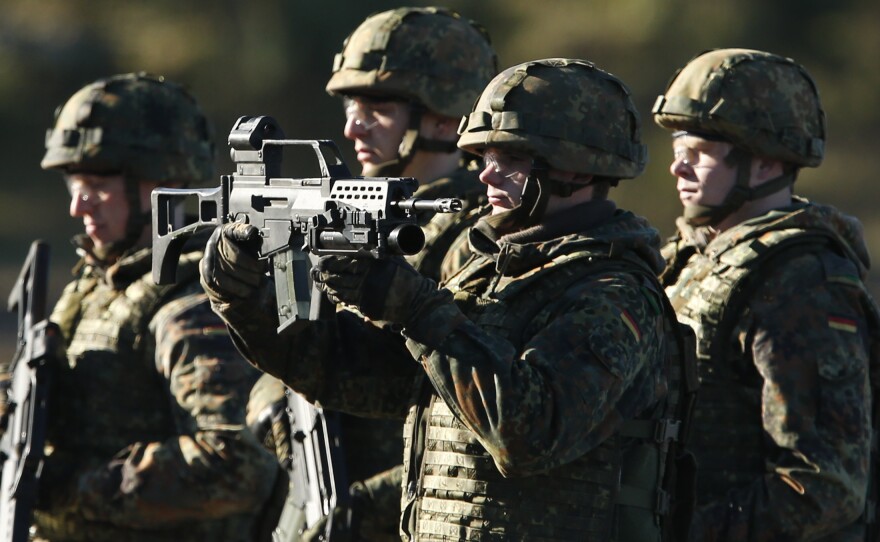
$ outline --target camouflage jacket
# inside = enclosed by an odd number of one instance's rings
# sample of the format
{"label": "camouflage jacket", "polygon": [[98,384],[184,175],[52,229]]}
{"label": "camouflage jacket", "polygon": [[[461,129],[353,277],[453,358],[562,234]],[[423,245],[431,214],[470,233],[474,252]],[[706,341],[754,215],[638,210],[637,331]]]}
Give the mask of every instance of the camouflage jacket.
{"label": "camouflage jacket", "polygon": [[691,446],[698,460],[698,509],[692,531],[692,540],[764,541],[821,539],[862,540],[864,523],[856,520],[864,510],[872,429],[869,362],[880,362],[876,307],[861,280],[869,262],[859,223],[832,208],[799,200],[793,205],[740,224],[712,238],[679,222],[680,233],[663,249],[669,265],[663,276],[667,293],[681,320],[694,326],[698,339],[698,361],[702,384],[693,422]]}
{"label": "camouflage jacket", "polygon": [[196,279],[200,252],[189,249],[182,258],[176,286],[155,286],[150,276],[152,253],[147,248],[126,256],[107,268],[80,262],[75,279],[65,289],[50,318],[60,325],[65,339],[68,365],[60,368],[53,396],[49,433],[50,450],[40,495],[47,496],[35,516],[39,536],[52,541],[250,540],[254,517],[267,497],[279,467],[245,428],[245,400],[259,373],[245,362],[233,347],[221,321],[213,314]]}
{"label": "camouflage jacket", "polygon": [[[424,385],[430,401],[465,425],[464,433],[487,459],[494,480],[511,479],[511,483],[491,482],[487,491],[496,513],[515,520],[492,535],[518,539],[531,529],[543,529],[550,514],[578,515],[576,503],[528,507],[534,483],[569,484],[574,480],[557,478],[555,472],[576,476],[575,491],[590,491],[581,469],[615,453],[604,448],[595,458],[591,455],[611,439],[626,420],[650,414],[666,394],[666,344],[663,336],[664,320],[658,302],[660,291],[646,286],[654,280],[631,272],[631,267],[610,270],[591,262],[622,253],[641,262],[648,276],[662,267],[656,230],[629,213],[617,211],[608,220],[585,229],[586,209],[573,209],[563,227],[540,229],[519,239],[492,243],[461,272],[477,281],[454,291],[490,300],[494,294],[526,284],[540,290],[544,270],[572,270],[574,285],[542,294],[554,297],[553,309],[522,323],[528,331],[516,337],[478,315],[479,302],[440,305],[414,327],[403,330],[410,336],[405,345],[398,333],[370,324],[351,312],[341,311],[333,322],[312,322],[294,335],[275,336],[271,293],[264,293],[265,306],[214,306],[229,324],[234,339],[249,359],[309,398],[331,408],[368,415],[418,418]],[[426,488],[407,486],[408,519],[403,526],[411,537],[427,540],[435,538],[411,512],[423,504]],[[479,535],[489,522],[464,512],[454,514],[459,539]],[[522,504],[506,508],[491,492],[517,491],[526,488]],[[415,454],[437,449],[436,437],[430,434],[408,441]],[[618,476],[609,475],[613,483],[587,500],[607,507]],[[580,525],[557,528],[553,537],[590,538]],[[405,455],[406,470],[425,478],[425,463]],[[447,495],[467,510],[468,493],[448,491]],[[593,528],[609,536],[610,513],[604,522],[592,521]],[[486,472],[457,469],[465,478]]]}

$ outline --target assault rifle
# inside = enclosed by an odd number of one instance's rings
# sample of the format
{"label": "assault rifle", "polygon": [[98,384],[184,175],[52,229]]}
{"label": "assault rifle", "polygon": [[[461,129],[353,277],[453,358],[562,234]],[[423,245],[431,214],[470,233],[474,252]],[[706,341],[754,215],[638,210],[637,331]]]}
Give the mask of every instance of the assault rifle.
{"label": "assault rifle", "polygon": [[[153,278],[157,284],[174,283],[177,264],[185,239],[200,230],[235,221],[252,224],[259,229],[262,239],[258,257],[267,260],[274,279],[280,333],[299,320],[319,320],[335,309],[312,282],[309,270],[317,258],[326,254],[378,258],[419,253],[426,241],[415,214],[420,211],[460,212],[462,204],[458,199],[425,200],[411,197],[419,183],[413,178],[352,177],[335,144],[328,140],[288,140],[273,117],[241,117],[235,122],[228,139],[236,169],[234,174],[221,176],[221,187],[210,189],[157,189],[152,192]],[[295,540],[305,531],[326,520],[323,540],[335,540],[333,511],[348,501],[349,489],[344,466],[337,415],[310,404],[298,394],[288,390],[287,409],[291,424],[290,487],[279,523],[272,536],[275,542]],[[320,178],[286,178],[281,176],[282,149],[293,146],[312,148],[320,168]],[[186,221],[185,205],[195,199],[197,218]]]}
{"label": "assault rifle", "polygon": [[[196,231],[234,221],[249,223],[257,227],[262,237],[259,258],[268,260],[274,277],[280,333],[299,319],[317,320],[334,309],[312,282],[309,270],[319,256],[328,255],[380,258],[395,254],[408,255],[418,253],[424,246],[425,238],[415,215],[418,211],[459,212],[462,201],[455,199],[426,200],[411,197],[419,182],[412,178],[387,178],[353,177],[334,143],[328,140],[288,140],[275,120],[269,116],[252,117],[242,116],[235,122],[228,139],[237,172],[221,177],[221,186],[213,189],[185,189],[159,188],[152,192],[153,256],[153,279],[158,284],[174,283],[177,264],[184,241]],[[282,149],[291,146],[310,146],[316,155],[321,174],[320,178],[281,178]],[[196,197],[197,219],[187,222],[184,213],[186,201]]]}
{"label": "assault rifle", "polygon": [[350,514],[348,480],[343,453],[338,413],[325,411],[312,405],[288,387],[285,391],[291,434],[291,453],[288,471],[290,477],[287,498],[282,509],[278,524],[272,535],[272,542],[286,542],[299,540],[303,532],[325,520],[322,540],[332,542],[339,540],[358,540],[357,536],[348,537],[350,533],[340,533],[335,529],[341,525],[345,530],[350,528],[350,516],[338,526],[334,521],[333,514],[337,507]]}
{"label": "assault rifle", "polygon": [[36,499],[39,476],[44,456],[44,447],[47,429],[47,406],[53,356],[60,342],[60,333],[56,325],[46,321],[49,248],[45,243],[36,240],[31,246],[29,253],[8,300],[8,310],[18,312],[17,349],[9,369],[12,378],[6,390],[6,411],[2,419],[3,436],[0,440],[0,459],[3,463],[0,478],[0,542],[27,542],[32,521],[32,510]]}

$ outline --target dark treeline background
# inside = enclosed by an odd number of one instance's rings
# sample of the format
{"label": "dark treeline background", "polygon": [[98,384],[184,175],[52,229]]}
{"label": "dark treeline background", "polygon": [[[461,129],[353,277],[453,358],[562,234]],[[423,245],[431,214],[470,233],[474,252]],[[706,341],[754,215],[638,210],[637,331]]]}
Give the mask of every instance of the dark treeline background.
{"label": "dark treeline background", "polygon": [[[278,119],[289,137],[336,139],[353,170],[358,170],[348,142],[342,138],[343,115],[339,101],[323,92],[334,58],[346,36],[370,13],[403,5],[389,0],[239,0],[121,2],[117,0],[0,0],[0,212],[0,292],[9,292],[31,239],[43,238],[53,245],[52,302],[56,299],[76,258],[67,241],[82,225],[67,215],[68,199],[59,174],[39,169],[45,131],[52,123],[54,109],[81,86],[103,75],[144,70],[183,83],[197,96],[213,125],[218,152],[217,175],[231,171],[225,136],[240,115],[270,114]],[[702,50],[719,47],[744,47],[762,49],[791,57],[805,65],[817,81],[828,118],[826,162],[817,170],[804,170],[797,185],[798,194],[828,203],[861,217],[874,258],[880,247],[880,217],[874,212],[880,192],[875,175],[880,129],[880,2],[865,0],[556,0],[450,0],[443,4],[483,23],[492,35],[502,68],[528,60],[547,57],[577,57],[587,59],[622,78],[630,86],[641,113],[651,159],[644,175],[612,192],[617,203],[648,217],[667,236],[680,208],[668,166],[671,155],[668,135],[650,121],[650,107],[675,70]],[[4,313],[0,320],[0,355],[9,359],[14,318]],[[872,271],[870,287],[880,293],[880,273]],[[430,5],[436,2],[413,1],[407,5]]]}

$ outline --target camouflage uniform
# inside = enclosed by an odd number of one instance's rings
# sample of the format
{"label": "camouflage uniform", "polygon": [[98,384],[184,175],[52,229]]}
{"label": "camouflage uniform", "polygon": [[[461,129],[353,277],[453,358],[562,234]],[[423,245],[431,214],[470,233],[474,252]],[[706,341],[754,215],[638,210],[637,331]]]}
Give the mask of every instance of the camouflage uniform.
{"label": "camouflage uniform", "polygon": [[137,190],[140,180],[169,179],[185,183],[210,177],[212,152],[206,124],[192,98],[178,85],[140,73],[106,78],[83,88],[61,108],[54,129],[49,132],[43,167],[92,173],[119,172],[124,176],[129,208],[126,239],[98,252],[84,235],[77,242],[83,258],[74,270],[75,278],[65,289],[50,319],[59,325],[65,340],[67,363],[58,368],[52,395],[47,457],[40,480],[40,496],[35,518],[37,536],[54,541],[157,541],[252,540],[255,518],[280,472],[274,460],[244,428],[245,400],[259,373],[236,352],[221,321],[214,315],[196,279],[204,236],[185,247],[176,286],[156,286],[151,279],[152,250],[131,245],[145,228]]}
{"label": "camouflage uniform", "polygon": [[[316,325],[291,338],[266,335],[267,313],[247,314],[228,322],[249,359],[325,407],[377,416],[398,416],[409,409],[407,451],[404,459],[407,472],[405,531],[420,540],[482,536],[488,539],[520,539],[528,534],[558,540],[584,539],[604,540],[611,533],[616,494],[653,489],[616,487],[622,463],[636,447],[615,435],[625,420],[647,416],[666,392],[663,327],[659,292],[650,290],[648,277],[624,266],[613,270],[601,265],[612,243],[630,257],[642,258],[658,271],[657,232],[631,215],[620,212],[606,224],[578,233],[576,217],[569,217],[568,234],[543,241],[502,242],[492,253],[479,255],[454,278],[451,287],[460,304],[427,317],[420,327],[436,329],[446,340],[410,341],[405,351],[397,334],[366,326],[352,313],[340,313],[338,325]],[[500,323],[521,317],[523,305],[536,312],[507,330]],[[498,263],[507,264],[510,273],[500,277],[493,271]],[[575,208],[571,214],[584,217],[586,209]],[[451,330],[450,321],[465,323]]]}
{"label": "camouflage uniform", "polygon": [[871,445],[869,359],[879,353],[877,311],[861,280],[869,260],[858,222],[829,207],[800,202],[790,208],[773,211],[723,232],[707,244],[684,223],[679,237],[663,250],[676,260],[665,277],[667,292],[681,319],[698,329],[701,393],[694,415],[692,450],[698,459],[698,508],[693,540],[813,540],[834,531],[833,540],[864,540],[864,523],[853,521],[864,509]]}
{"label": "camouflage uniform", "polygon": [[[404,327],[405,343],[394,329],[364,320],[358,313],[341,310],[332,321],[313,322],[287,337],[273,334],[272,294],[262,291],[263,306],[226,299],[203,268],[203,280],[215,310],[227,321],[236,344],[252,362],[325,407],[372,416],[406,417],[402,531],[411,540],[660,540],[659,509],[664,445],[648,438],[663,422],[672,352],[668,334],[675,316],[663,310],[664,297],[655,276],[661,265],[657,231],[630,213],[617,210],[612,202],[598,199],[542,218],[537,226],[501,231],[484,220],[469,231],[474,255],[437,295],[444,299]],[[637,174],[643,166],[635,113],[621,83],[586,62],[552,60],[515,67],[498,76],[503,83],[514,73],[525,89],[532,78],[549,77],[552,86],[582,77],[617,95],[618,121],[636,153],[605,161],[606,172],[619,178]],[[621,147],[611,135],[584,158],[598,159],[608,146]],[[588,104],[596,104],[594,88],[586,83],[577,96]],[[490,85],[477,107],[484,107],[497,87]]]}
{"label": "camouflage uniform", "polygon": [[[872,379],[876,379],[880,351],[878,311],[862,281],[870,263],[858,221],[832,208],[795,198],[791,205],[741,222],[717,234],[687,218],[679,219],[677,236],[663,249],[668,265],[661,279],[680,319],[696,329],[701,390],[694,416],[692,446],[698,462],[698,507],[690,539],[702,541],[865,540],[866,493],[872,456]],[[731,142],[740,152],[777,159],[798,166],[818,166],[824,139],[824,119],[811,78],[792,61],[757,51],[719,50],[698,57],[676,76],[655,110],[657,122],[670,129],[703,131]],[[699,113],[716,107],[714,100],[724,101],[713,116]],[[720,215],[710,209],[697,222]],[[780,181],[787,187],[793,177]]]}
{"label": "camouflage uniform", "polygon": [[243,428],[245,399],[259,373],[237,355],[220,320],[212,312],[195,278],[201,253],[193,250],[183,256],[180,283],[173,287],[156,287],[151,278],[152,253],[148,248],[128,255],[106,269],[82,262],[75,281],[67,286],[51,317],[64,331],[69,366],[59,372],[49,437],[52,450],[49,465],[62,460],[73,476],[66,484],[51,489],[51,506],[35,513],[39,535],[50,540],[250,540],[254,515],[266,498],[278,470],[270,457]]}
{"label": "camouflage uniform", "polygon": [[[398,175],[415,153],[427,145],[418,128],[422,113],[429,112],[457,118],[468,112],[479,93],[495,72],[495,57],[483,28],[452,11],[440,8],[399,8],[371,15],[346,40],[341,53],[337,55],[327,89],[333,95],[367,95],[407,101],[412,109],[410,125],[400,145],[398,158],[370,175]],[[369,540],[397,540],[401,475],[401,426],[399,421],[367,419],[344,414],[339,420],[344,434],[347,474],[355,482],[352,491],[367,492],[370,510],[361,512],[361,536]],[[441,275],[441,263],[454,240],[476,221],[472,211],[487,202],[473,160],[462,160],[457,169],[438,179],[423,179],[415,196],[422,198],[461,198],[464,208],[459,214],[421,212],[418,217],[426,239],[423,251],[407,258],[419,272],[437,281]],[[264,375],[247,406],[253,417],[276,410],[285,403],[283,386],[270,375]],[[272,434],[264,427],[258,430],[270,449],[286,454],[289,450],[278,450],[279,442],[289,438],[283,424],[276,424]],[[469,253],[460,249],[458,258],[446,261],[447,272],[463,264]],[[451,152],[457,151],[454,142],[448,142]],[[278,455],[283,463],[288,456]]]}

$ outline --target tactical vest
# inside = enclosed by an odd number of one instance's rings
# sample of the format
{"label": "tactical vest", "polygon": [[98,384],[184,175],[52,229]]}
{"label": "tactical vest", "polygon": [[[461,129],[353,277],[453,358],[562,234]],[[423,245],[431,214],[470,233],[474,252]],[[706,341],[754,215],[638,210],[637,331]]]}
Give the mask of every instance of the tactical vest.
{"label": "tactical vest", "polygon": [[[163,441],[177,435],[171,409],[172,401],[161,367],[156,367],[148,327],[157,310],[172,299],[202,290],[197,281],[200,253],[194,252],[181,256],[176,285],[156,286],[148,272],[115,289],[97,270],[87,268],[84,274],[65,288],[50,319],[59,325],[66,341],[68,366],[58,372],[57,387],[53,389],[52,416],[49,438],[51,445],[76,457],[82,467],[93,468],[104,463],[133,443]],[[215,539],[243,540],[247,535],[251,519],[239,514],[222,519],[190,523],[171,530],[134,530],[112,524],[88,522],[75,512],[75,503],[72,509],[37,511],[34,516],[41,535],[54,541],[87,540],[93,542],[124,540],[139,542],[170,540],[193,541]]]}
{"label": "tactical vest", "polygon": [[65,338],[69,368],[59,378],[59,394],[66,399],[59,414],[64,419],[63,432],[53,438],[62,449],[80,451],[87,456],[109,457],[133,442],[164,440],[174,434],[168,394],[156,392],[168,387],[155,365],[153,352],[148,351],[147,328],[152,315],[175,292],[186,286],[193,287],[199,260],[181,260],[179,285],[156,286],[147,274],[118,289],[91,271],[65,289],[53,312],[52,319],[58,323]]}
{"label": "tactical vest", "polygon": [[[504,478],[475,436],[435,393],[425,378],[421,399],[409,414],[405,426],[405,465],[402,527],[417,540],[561,540],[643,541],[660,540],[660,521],[669,504],[662,486],[667,446],[677,426],[662,406],[647,419],[624,422],[619,434],[611,436],[591,452],[563,466],[529,476]],[[450,282],[460,308],[481,328],[506,338],[519,348],[555,317],[563,293],[586,283],[586,277],[619,272],[638,276],[657,299],[663,298],[653,273],[637,258],[609,258],[610,246],[602,244],[593,249],[561,257],[552,264],[514,278],[500,277],[494,271],[495,262],[475,258]],[[677,349],[669,348],[667,354],[679,362]],[[675,322],[673,313],[667,312],[666,322]],[[498,279],[494,289],[485,283]]]}
{"label": "tactical vest", "polygon": [[[689,446],[700,464],[697,495],[707,502],[723,499],[730,487],[741,487],[766,474],[765,458],[768,452],[762,424],[762,379],[748,354],[743,352],[733,332],[755,288],[762,269],[805,253],[814,253],[824,260],[828,282],[852,282],[850,278],[840,275],[839,252],[854,260],[849,248],[830,232],[793,228],[769,231],[750,240],[709,250],[704,254],[692,252],[684,265],[678,266],[673,276],[665,277],[666,292],[681,321],[696,331],[698,367],[701,380],[699,400],[693,414],[693,426],[698,427]],[[857,275],[855,268],[850,265],[849,275]]]}

